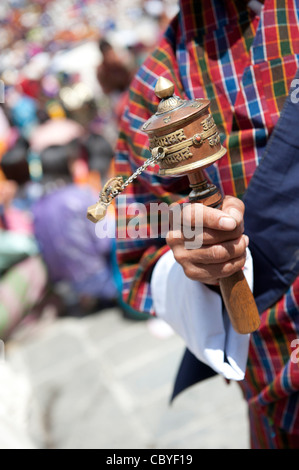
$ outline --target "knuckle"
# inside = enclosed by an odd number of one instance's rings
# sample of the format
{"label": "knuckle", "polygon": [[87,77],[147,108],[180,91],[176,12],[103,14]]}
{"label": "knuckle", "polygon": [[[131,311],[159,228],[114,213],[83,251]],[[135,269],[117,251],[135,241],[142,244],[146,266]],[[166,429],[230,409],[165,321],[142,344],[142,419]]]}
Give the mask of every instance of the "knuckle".
{"label": "knuckle", "polygon": [[243,201],[242,200],[238,200],[240,201],[240,206],[243,213],[244,215],[245,211],[245,205]]}
{"label": "knuckle", "polygon": [[224,204],[228,204],[232,207],[234,207],[243,212],[244,214],[245,209],[245,205],[243,201],[239,198],[234,196],[228,195],[224,197]]}
{"label": "knuckle", "polygon": [[174,257],[177,262],[184,267],[188,261],[188,259],[186,251],[187,250],[181,249],[177,250],[173,250]]}
{"label": "knuckle", "polygon": [[223,260],[227,257],[226,250],[220,245],[213,245],[211,248],[211,253],[213,260],[218,261]]}
{"label": "knuckle", "polygon": [[182,234],[180,230],[170,229],[166,234],[165,239],[167,244],[171,247],[175,247],[176,245],[180,245],[182,237]]}
{"label": "knuckle", "polygon": [[242,212],[243,215],[245,211],[245,205],[243,201],[241,199],[237,198],[236,199],[236,206],[240,212]]}
{"label": "knuckle", "polygon": [[202,268],[197,265],[196,266],[191,263],[189,263],[183,268],[185,274],[188,278],[192,280],[197,281],[204,283],[208,283],[215,280],[214,276],[210,273],[208,269],[204,268]]}
{"label": "knuckle", "polygon": [[223,208],[224,212],[225,212],[234,217],[238,225],[242,223],[244,215],[245,210],[245,206],[243,202],[238,198],[231,196],[226,196],[224,201]]}
{"label": "knuckle", "polygon": [[246,242],[244,237],[242,236],[238,241],[235,248],[235,258],[244,257],[244,255],[246,259]]}
{"label": "knuckle", "polygon": [[193,280],[198,280],[198,274],[196,269],[193,265],[189,264],[183,267],[185,275],[190,279]]}
{"label": "knuckle", "polygon": [[247,247],[245,238],[242,236],[241,239],[241,246],[242,254],[245,254],[246,250]]}
{"label": "knuckle", "polygon": [[227,277],[242,269],[244,267],[246,259],[246,255],[243,255],[236,259],[223,264],[221,271],[221,277]]}
{"label": "knuckle", "polygon": [[238,224],[237,225],[236,230],[235,228],[236,232],[236,236],[241,236],[244,232],[244,221],[242,218],[242,221]]}
{"label": "knuckle", "polygon": [[235,260],[240,257],[246,254],[246,243],[245,238],[242,236],[238,239],[226,243],[226,256],[224,256],[224,261],[228,261]]}
{"label": "knuckle", "polygon": [[246,251],[240,258],[239,261],[241,270],[245,265],[247,256],[246,255]]}
{"label": "knuckle", "polygon": [[232,274],[234,273],[233,267],[232,263],[225,263],[220,270],[220,274],[219,277],[223,278],[228,277]]}

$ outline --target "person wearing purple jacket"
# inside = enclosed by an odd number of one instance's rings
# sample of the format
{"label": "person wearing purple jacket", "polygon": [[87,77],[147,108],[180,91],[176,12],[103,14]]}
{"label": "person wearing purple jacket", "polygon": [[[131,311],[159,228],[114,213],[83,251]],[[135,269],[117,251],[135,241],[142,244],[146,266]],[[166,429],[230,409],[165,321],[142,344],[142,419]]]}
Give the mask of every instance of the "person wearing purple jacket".
{"label": "person wearing purple jacket", "polygon": [[59,292],[63,292],[64,299],[70,308],[70,313],[78,316],[105,308],[115,304],[117,296],[113,274],[111,258],[112,250],[112,241],[110,237],[97,237],[94,226],[86,219],[86,208],[94,202],[94,194],[90,188],[76,185],[72,181],[70,170],[70,150],[68,146],[59,147],[55,146],[46,149],[40,156],[43,172],[43,195],[32,205],[34,232],[40,248],[41,253],[48,269],[49,279]]}

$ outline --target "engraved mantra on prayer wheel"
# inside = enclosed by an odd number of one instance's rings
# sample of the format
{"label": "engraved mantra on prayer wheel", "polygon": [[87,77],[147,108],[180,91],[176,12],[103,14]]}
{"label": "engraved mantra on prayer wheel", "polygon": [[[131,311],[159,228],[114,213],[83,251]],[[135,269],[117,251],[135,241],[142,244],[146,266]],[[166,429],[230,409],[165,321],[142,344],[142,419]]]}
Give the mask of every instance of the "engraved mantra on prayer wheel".
{"label": "engraved mantra on prayer wheel", "polygon": [[142,130],[148,134],[150,145],[150,150],[156,147],[163,147],[166,156],[159,163],[160,169],[159,174],[167,176],[179,176],[192,173],[204,168],[210,165],[222,157],[226,153],[226,149],[222,147],[219,134],[213,118],[209,111],[210,102],[204,99],[184,100],[174,95],[174,85],[168,80],[161,77],[157,83],[155,90],[157,96],[162,99],[155,114],[143,125]]}

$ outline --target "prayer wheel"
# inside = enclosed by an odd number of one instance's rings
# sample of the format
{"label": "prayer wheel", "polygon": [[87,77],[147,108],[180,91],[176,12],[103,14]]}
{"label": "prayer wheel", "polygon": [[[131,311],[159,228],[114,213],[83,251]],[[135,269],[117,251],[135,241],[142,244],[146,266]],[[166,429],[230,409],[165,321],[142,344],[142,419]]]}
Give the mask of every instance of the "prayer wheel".
{"label": "prayer wheel", "polygon": [[[223,200],[222,195],[217,187],[206,180],[203,170],[221,158],[226,154],[226,149],[222,146],[218,130],[209,109],[210,103],[207,99],[184,100],[174,94],[174,84],[167,79],[160,77],[157,82],[155,89],[156,96],[161,99],[156,112],[143,126],[142,130],[148,135],[151,157],[124,183],[120,177],[116,177],[109,180],[103,189],[98,203],[88,209],[88,218],[94,222],[104,217],[108,204],[130,184],[147,166],[158,163],[160,176],[177,177],[188,175],[191,190],[188,201],[200,203],[213,208],[221,209]],[[230,276],[219,280],[219,284],[222,297],[233,327],[239,334],[247,334],[256,330],[260,324],[259,313],[253,296],[242,270]]]}

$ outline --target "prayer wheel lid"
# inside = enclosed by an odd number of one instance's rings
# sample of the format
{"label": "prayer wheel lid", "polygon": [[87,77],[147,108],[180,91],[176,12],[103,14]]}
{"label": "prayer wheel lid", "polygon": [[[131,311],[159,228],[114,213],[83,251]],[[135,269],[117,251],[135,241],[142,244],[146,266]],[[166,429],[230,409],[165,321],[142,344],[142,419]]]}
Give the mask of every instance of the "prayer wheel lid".
{"label": "prayer wheel lid", "polygon": [[205,99],[184,100],[174,94],[174,84],[169,80],[163,77],[160,77],[157,82],[155,88],[155,93],[157,97],[161,99],[161,101],[158,106],[157,112],[146,121],[142,128],[144,132],[152,134],[159,131],[167,130],[179,124],[183,126],[186,121],[192,120],[196,119],[196,115],[202,114],[203,111],[210,105],[210,101]]}

